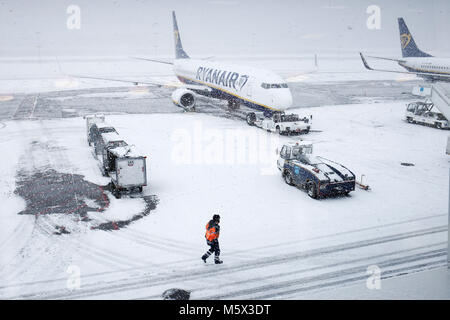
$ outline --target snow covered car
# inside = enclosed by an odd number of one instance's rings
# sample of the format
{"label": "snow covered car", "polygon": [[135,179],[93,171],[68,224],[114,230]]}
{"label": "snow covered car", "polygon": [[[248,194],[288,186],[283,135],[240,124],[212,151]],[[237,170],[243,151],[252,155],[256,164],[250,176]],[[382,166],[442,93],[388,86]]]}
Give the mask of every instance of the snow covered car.
{"label": "snow covered car", "polygon": [[280,134],[290,135],[295,134],[308,133],[310,130],[312,117],[308,117],[300,118],[300,116],[296,114],[275,113],[270,117],[265,116],[264,113],[256,113],[252,112],[248,114],[246,119],[248,124],[252,126],[256,126],[270,132],[276,132]]}
{"label": "snow covered car", "polygon": [[406,121],[410,123],[415,123],[427,125],[432,126],[436,128],[443,129],[447,129],[450,127],[448,121],[442,113],[436,112],[431,111],[433,107],[433,103],[427,102],[413,102],[408,104],[405,114]]}
{"label": "snow covered car", "polygon": [[313,156],[313,147],[311,142],[302,141],[297,143],[292,142],[285,144],[280,151],[277,163],[278,168],[282,172],[282,176],[287,184],[305,189],[310,197],[314,199],[331,195],[342,194],[346,195],[355,189],[356,182],[354,174],[347,168],[333,161],[317,156]]}

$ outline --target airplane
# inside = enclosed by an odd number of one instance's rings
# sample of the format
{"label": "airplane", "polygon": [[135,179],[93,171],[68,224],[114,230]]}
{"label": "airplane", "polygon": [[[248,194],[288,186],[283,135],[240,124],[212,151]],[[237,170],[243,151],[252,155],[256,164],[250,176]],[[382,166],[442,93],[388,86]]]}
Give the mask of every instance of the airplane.
{"label": "airplane", "polygon": [[413,74],[423,78],[427,81],[436,82],[450,82],[450,59],[433,57],[433,56],[420,50],[417,46],[403,18],[398,18],[402,55],[403,59],[395,59],[380,57],[375,57],[371,56],[371,58],[394,61],[407,70],[408,71],[402,71],[379,69],[375,69],[369,66],[363,54],[360,51],[360,56],[364,65],[369,70],[409,74]]}
{"label": "airplane", "polygon": [[[173,65],[173,70],[182,85],[172,92],[172,100],[176,106],[180,107],[187,111],[195,110],[196,99],[197,95],[201,95],[228,101],[228,107],[232,110],[238,109],[242,105],[262,112],[269,117],[275,113],[281,113],[292,105],[292,95],[286,82],[279,76],[271,71],[265,69],[239,65],[235,65],[201,59],[193,59],[184,51],[176,18],[175,11],[172,11],[174,39],[175,45],[175,60],[171,62],[152,59],[138,58],[142,60]],[[76,76],[74,77],[126,82],[130,82],[136,85],[141,84],[163,86],[168,85],[152,82],[134,81],[84,76]]]}

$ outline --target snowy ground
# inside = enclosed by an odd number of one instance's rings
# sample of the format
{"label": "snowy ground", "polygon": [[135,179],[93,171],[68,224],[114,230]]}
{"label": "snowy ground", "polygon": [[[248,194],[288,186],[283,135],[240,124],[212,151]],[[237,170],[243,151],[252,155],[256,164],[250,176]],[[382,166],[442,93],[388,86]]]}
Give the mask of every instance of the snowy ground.
{"label": "snowy ground", "polygon": [[[157,195],[161,201],[151,214],[123,229],[114,231],[90,230],[71,217],[17,215],[24,207],[24,201],[14,194],[16,173],[23,168],[31,170],[50,166],[58,171],[84,175],[85,179],[98,184],[105,183],[86,143],[83,118],[30,121],[3,121],[1,146],[10,156],[1,159],[2,253],[0,294],[4,298],[159,298],[164,290],[176,287],[192,290],[192,298],[202,299],[253,298],[298,298],[306,291],[346,285],[365,278],[368,265],[378,265],[386,277],[438,267],[445,264],[448,180],[448,161],[443,150],[448,132],[409,124],[402,121],[404,102],[323,107],[298,110],[313,115],[315,129],[323,131],[311,133],[307,138],[316,142],[316,152],[346,165],[371,186],[372,192],[357,190],[348,197],[313,201],[302,191],[286,185],[271,165],[277,144],[292,138],[282,137],[279,142],[271,135],[238,121],[199,114],[112,115],[107,118],[126,138],[148,156],[150,186],[143,193]],[[220,212],[222,219],[221,242],[224,266],[203,265],[200,256],[206,250],[203,226],[214,212]],[[116,200],[106,191],[111,203],[104,213],[107,218],[130,215],[145,205],[137,199]],[[258,147],[231,148],[231,153],[220,152],[230,143],[225,132],[258,138]],[[79,268],[82,282],[80,290],[71,291],[66,288],[68,266]],[[28,157],[25,153],[34,140],[52,146],[46,156],[37,152]],[[64,223],[71,233],[66,235],[52,235],[46,227]],[[214,285],[204,282],[205,274],[214,278]],[[414,163],[412,167],[400,166],[401,162]]]}
{"label": "snowy ground", "polygon": [[[1,205],[0,260],[0,298],[88,299],[92,298],[160,299],[165,289],[180,288],[192,291],[191,299],[245,299],[350,298],[370,295],[366,285],[368,266],[378,266],[383,280],[394,279],[403,287],[419,271],[440,269],[446,261],[448,176],[448,157],[444,154],[448,132],[406,123],[402,119],[411,86],[416,83],[384,74],[363,71],[357,58],[319,60],[320,72],[298,74],[312,69],[313,59],[266,59],[264,64],[288,77],[297,76],[290,85],[300,115],[313,115],[313,132],[303,137],[315,142],[316,153],[345,165],[372,187],[370,191],[357,190],[347,197],[312,200],[302,191],[285,184],[275,166],[275,150],[283,142],[294,138],[280,137],[246,125],[243,121],[201,100],[200,113],[183,114],[169,102],[170,90],[139,87],[104,88],[106,83],[72,82],[59,76],[60,68],[52,63],[16,61],[17,73],[8,61],[0,61],[3,71],[0,83],[0,147],[6,155],[0,159],[0,201]],[[115,199],[107,189],[99,189],[109,181],[102,176],[86,142],[85,122],[80,115],[93,111],[108,112],[107,120],[132,144],[147,156],[149,186],[144,189],[144,196],[156,195],[160,202],[149,210],[144,198]],[[64,72],[96,70],[98,76],[115,69],[111,76],[125,76],[125,69],[136,70],[126,75],[146,77],[141,62],[128,64],[112,59],[61,63]],[[221,246],[224,265],[203,264],[199,257],[205,252],[204,227],[209,218],[218,211],[222,217]],[[50,177],[66,187],[75,187],[80,179],[97,192],[87,195],[68,189],[54,190],[49,186],[28,191],[30,203],[20,196],[25,179],[40,179],[45,172],[57,172]],[[140,218],[119,230],[90,229],[98,225],[132,218],[140,214]],[[166,66],[151,70],[156,78],[171,80],[171,71]],[[432,294],[403,294],[386,298],[429,298]],[[81,277],[80,289],[76,288],[77,272]],[[69,233],[60,234],[60,225]],[[83,221],[80,211],[89,218]],[[19,214],[33,211],[40,214]],[[405,162],[415,166],[401,166]],[[50,201],[39,201],[48,196]]]}

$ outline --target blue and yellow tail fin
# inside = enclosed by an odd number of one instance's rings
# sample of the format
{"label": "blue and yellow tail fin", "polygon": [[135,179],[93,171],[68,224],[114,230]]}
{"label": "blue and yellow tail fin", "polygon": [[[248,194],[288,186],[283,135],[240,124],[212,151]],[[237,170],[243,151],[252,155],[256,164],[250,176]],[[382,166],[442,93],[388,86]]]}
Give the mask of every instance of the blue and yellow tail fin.
{"label": "blue and yellow tail fin", "polygon": [[401,46],[402,51],[402,55],[404,58],[413,57],[432,57],[432,56],[420,50],[417,46],[403,18],[398,18]]}
{"label": "blue and yellow tail fin", "polygon": [[175,11],[172,11],[173,20],[173,24],[175,47],[175,58],[178,59],[185,59],[189,58],[189,57],[183,49],[180,36],[176,18]]}

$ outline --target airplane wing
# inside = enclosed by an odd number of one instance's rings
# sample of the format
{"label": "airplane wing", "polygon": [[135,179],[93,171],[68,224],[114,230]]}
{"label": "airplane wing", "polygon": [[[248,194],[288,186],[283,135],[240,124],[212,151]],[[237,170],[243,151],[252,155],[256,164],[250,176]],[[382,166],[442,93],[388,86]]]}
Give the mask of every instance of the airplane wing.
{"label": "airplane wing", "polygon": [[158,87],[169,87],[178,88],[182,87],[193,90],[202,91],[209,92],[213,90],[207,86],[190,84],[186,84],[179,82],[164,83],[160,82],[152,82],[137,80],[130,80],[110,78],[98,77],[79,75],[68,75],[71,77],[77,78],[110,81],[126,83],[130,83],[136,85],[140,84]]}
{"label": "airplane wing", "polygon": [[137,57],[131,57],[134,59],[153,62],[164,64],[174,65],[173,64],[173,62],[166,61],[153,59]]}
{"label": "airplane wing", "polygon": [[[131,80],[112,78],[99,77],[80,75],[68,75],[69,77],[89,79],[98,80],[110,81],[126,83],[130,83],[136,85],[140,84],[158,87],[171,87],[178,88],[183,87],[189,89],[198,91],[211,92],[212,90],[210,87],[201,85],[189,84],[185,84],[177,81],[177,82],[168,83],[143,81],[139,80]],[[155,62],[165,64],[173,65],[173,62],[145,58],[137,57],[131,57],[134,59]],[[60,67],[62,74],[62,68]],[[209,57],[205,59],[212,58]]]}
{"label": "airplane wing", "polygon": [[161,87],[165,86],[165,84],[153,82],[149,82],[137,80],[128,80],[120,79],[108,78],[98,77],[79,75],[68,75],[69,77],[86,79],[103,80],[107,81],[111,81],[127,83],[131,83],[135,85],[143,84],[152,86]]}
{"label": "airplane wing", "polygon": [[399,62],[403,62],[403,63],[407,62],[405,60],[397,59],[382,57],[372,56],[368,56],[368,57],[376,59],[385,60]]}
{"label": "airplane wing", "polygon": [[[164,64],[172,65],[175,63],[168,61],[160,60],[147,58],[137,57],[131,57],[131,58],[139,60],[154,62]],[[199,58],[199,60],[209,60],[214,58],[214,56],[209,56],[207,57]]]}
{"label": "airplane wing", "polygon": [[[400,71],[395,70],[379,69],[375,69],[371,67],[370,67],[362,53],[360,51],[360,55],[363,63],[366,69],[373,71],[389,72],[394,73],[398,73],[416,75],[420,76],[433,77],[440,77],[449,78],[450,80],[450,75],[436,73],[436,74],[421,72]],[[403,60],[396,60],[401,62]]]}

